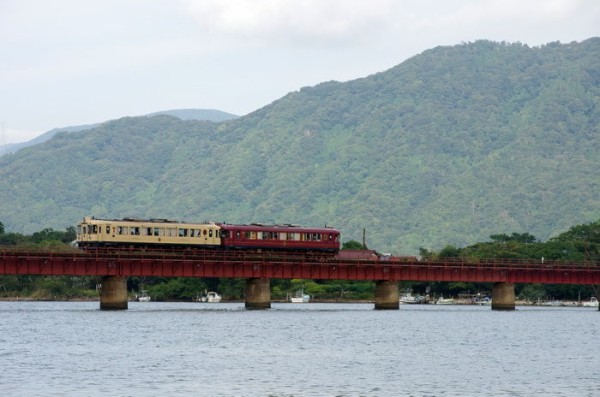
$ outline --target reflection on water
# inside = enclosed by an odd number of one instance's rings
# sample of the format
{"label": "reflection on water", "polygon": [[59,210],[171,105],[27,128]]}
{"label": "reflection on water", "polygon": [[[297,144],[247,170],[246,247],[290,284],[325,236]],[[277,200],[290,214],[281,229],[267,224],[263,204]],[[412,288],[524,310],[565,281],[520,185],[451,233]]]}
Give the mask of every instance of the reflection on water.
{"label": "reflection on water", "polygon": [[129,311],[100,312],[98,302],[0,302],[0,356],[3,366],[0,376],[1,393],[5,396],[154,396],[177,395],[214,396],[598,396],[600,391],[596,368],[599,362],[600,312],[584,308],[520,307],[515,312],[493,312],[489,307],[463,306],[406,305],[397,311],[375,311],[372,304],[274,304],[270,311],[245,311],[243,303],[129,303]]}

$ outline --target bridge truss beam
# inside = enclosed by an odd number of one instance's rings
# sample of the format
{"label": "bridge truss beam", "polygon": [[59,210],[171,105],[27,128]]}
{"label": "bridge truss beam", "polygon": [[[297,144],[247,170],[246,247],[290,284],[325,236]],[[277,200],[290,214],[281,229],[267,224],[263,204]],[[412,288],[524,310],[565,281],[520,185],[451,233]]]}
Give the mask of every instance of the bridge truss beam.
{"label": "bridge truss beam", "polygon": [[175,253],[113,253],[101,252],[97,253],[73,252],[62,253],[18,252],[2,251],[0,255],[0,275],[30,274],[35,275],[109,276],[126,277],[135,276],[158,277],[193,277],[293,279],[419,281],[533,283],[550,284],[600,284],[600,264],[593,262],[517,262],[502,260],[482,260],[475,263],[456,260],[424,261],[413,260],[395,261],[367,260],[342,260],[330,258],[290,255],[257,254],[249,255],[237,252]]}

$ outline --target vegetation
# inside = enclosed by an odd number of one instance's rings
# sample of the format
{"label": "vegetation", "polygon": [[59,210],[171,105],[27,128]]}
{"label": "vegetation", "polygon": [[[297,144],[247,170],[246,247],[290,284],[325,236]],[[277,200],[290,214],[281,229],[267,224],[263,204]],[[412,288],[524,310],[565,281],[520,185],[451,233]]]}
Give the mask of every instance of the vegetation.
{"label": "vegetation", "polygon": [[[427,259],[436,259],[454,257],[466,259],[483,258],[500,258],[575,261],[592,261],[600,264],[600,220],[594,222],[573,227],[545,242],[540,242],[532,235],[528,233],[497,234],[490,236],[491,242],[484,242],[461,248],[451,245],[446,246],[438,252],[429,251],[421,247],[421,256]],[[516,294],[522,298],[534,301],[541,299],[561,299],[576,300],[582,297],[598,296],[594,286],[525,284],[517,286]],[[491,291],[491,285],[472,283],[460,283],[459,289],[466,291]],[[419,286],[424,290],[424,285]],[[450,283],[448,288],[453,287]]]}
{"label": "vegetation", "polygon": [[544,240],[573,225],[600,218],[597,171],[600,165],[600,37],[577,43],[552,43],[540,47],[483,41],[428,50],[384,72],[348,82],[328,82],[296,91],[246,116],[220,122],[184,120],[165,115],[119,119],[85,131],[56,134],[51,140],[0,158],[0,213],[8,229],[29,234],[41,228],[62,229],[74,225],[84,216],[119,218],[130,216],[199,221],[207,219],[239,223],[262,222],[332,225],[343,231],[345,240],[359,239],[366,227],[368,247],[382,251],[414,256],[423,245],[439,250],[446,244],[463,247],[481,241],[499,230],[527,231]]}
{"label": "vegetation", "polygon": [[[425,259],[436,259],[454,257],[467,259],[484,258],[502,258],[564,260],[600,262],[600,221],[576,226],[543,243],[528,233],[497,234],[490,236],[491,241],[476,244],[462,248],[449,245],[437,252],[421,248],[421,256]],[[100,279],[96,277],[82,277],[14,276],[0,276],[0,297],[22,297],[39,300],[97,299]],[[244,300],[245,279],[189,278],[165,278],[132,277],[127,280],[131,296],[144,289],[154,300],[163,301],[169,300],[188,301],[195,299],[205,290],[218,291],[227,300]],[[329,301],[373,300],[374,283],[369,281],[315,280],[300,280],[272,279],[271,284],[271,295],[273,300],[285,300],[301,289],[315,299]],[[47,229],[28,236],[15,233],[6,233],[0,221],[0,248],[57,249],[66,249],[74,237],[74,230],[70,228],[63,232]],[[516,293],[520,298],[535,301],[539,299],[586,299],[597,294],[594,286],[525,284],[517,286]],[[403,282],[402,287],[411,289],[416,293],[424,295],[428,293],[434,296],[457,296],[461,294],[490,293],[492,285],[488,283]],[[343,244],[342,249],[365,249],[362,243],[352,240]]]}

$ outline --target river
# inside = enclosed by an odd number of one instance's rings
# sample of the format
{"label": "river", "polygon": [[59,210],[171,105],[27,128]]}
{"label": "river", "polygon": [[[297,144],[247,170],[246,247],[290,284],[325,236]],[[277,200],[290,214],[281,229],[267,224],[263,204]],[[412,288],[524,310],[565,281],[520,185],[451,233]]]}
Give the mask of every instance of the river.
{"label": "river", "polygon": [[402,305],[398,311],[375,311],[372,304],[274,303],[269,311],[245,311],[243,303],[130,303],[128,311],[99,311],[99,302],[0,302],[0,395],[5,396],[404,396],[600,396],[600,312],[589,308],[521,307],[512,312],[498,312],[484,306]]}

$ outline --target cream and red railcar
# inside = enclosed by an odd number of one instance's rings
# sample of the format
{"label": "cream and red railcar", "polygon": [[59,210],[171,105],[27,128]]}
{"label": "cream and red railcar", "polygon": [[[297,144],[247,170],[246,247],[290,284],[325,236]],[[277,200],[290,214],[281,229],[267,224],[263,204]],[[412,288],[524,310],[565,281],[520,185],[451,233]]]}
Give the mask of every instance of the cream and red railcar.
{"label": "cream and red railcar", "polygon": [[77,241],[79,247],[180,247],[261,250],[274,250],[316,252],[338,252],[340,245],[340,232],[332,227],[311,228],[289,225],[236,225],[217,223],[186,223],[157,219],[148,220],[127,218],[120,220],[109,220],[86,217],[78,224]]}
{"label": "cream and red railcar", "polygon": [[322,228],[311,228],[289,225],[262,225],[258,224],[244,225],[239,225],[221,224],[221,243],[224,248],[235,249],[246,249],[253,250],[258,249],[271,250],[307,251],[322,252],[338,252],[340,245],[340,232],[333,228],[328,227]]}
{"label": "cream and red railcar", "polygon": [[165,246],[184,247],[188,246],[207,247],[217,247],[221,246],[220,233],[220,227],[214,223],[197,224],[193,223],[184,223],[159,219],[151,219],[147,220],[127,218],[120,220],[97,219],[92,217],[86,217],[78,224],[77,241],[79,247],[84,247],[157,246]]}

